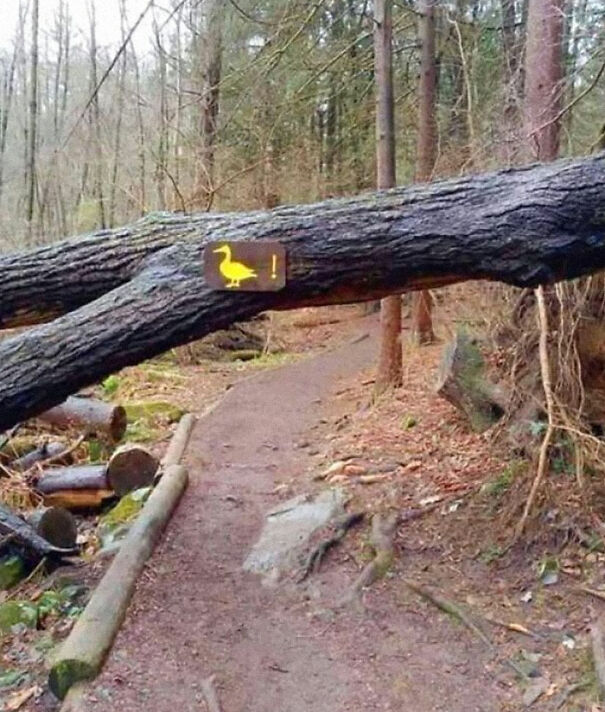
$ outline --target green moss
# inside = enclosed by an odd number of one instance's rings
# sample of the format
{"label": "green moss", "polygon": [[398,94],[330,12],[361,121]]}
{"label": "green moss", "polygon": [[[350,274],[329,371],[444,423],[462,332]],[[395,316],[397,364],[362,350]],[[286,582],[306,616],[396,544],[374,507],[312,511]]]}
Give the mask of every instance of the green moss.
{"label": "green moss", "polygon": [[178,406],[166,401],[141,401],[126,404],[124,407],[129,421],[150,420],[160,417],[169,422],[176,422],[183,416],[186,411]]}
{"label": "green moss", "polygon": [[78,660],[64,659],[53,665],[49,675],[49,686],[52,692],[60,699],[64,699],[71,687],[75,684],[79,682],[93,679],[97,672],[93,666],[86,662]]}
{"label": "green moss", "polygon": [[15,556],[5,556],[0,559],[0,590],[6,590],[12,587],[22,579],[25,573],[25,568],[22,560],[19,556],[13,555]]}
{"label": "green moss", "polygon": [[133,442],[145,442],[157,439],[160,433],[161,427],[170,423],[177,422],[187,412],[182,408],[167,401],[142,401],[125,404],[128,424],[126,435],[126,439]]}
{"label": "green moss", "polygon": [[35,628],[38,621],[38,611],[37,606],[27,601],[19,601],[11,600],[0,605],[0,633],[7,634],[13,626],[21,624],[31,628]]}

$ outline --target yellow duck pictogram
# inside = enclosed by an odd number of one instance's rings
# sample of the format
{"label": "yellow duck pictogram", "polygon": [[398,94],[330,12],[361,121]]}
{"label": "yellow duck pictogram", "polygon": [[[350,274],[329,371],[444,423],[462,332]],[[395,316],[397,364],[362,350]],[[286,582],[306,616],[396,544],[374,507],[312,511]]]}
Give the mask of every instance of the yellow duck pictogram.
{"label": "yellow duck pictogram", "polygon": [[215,253],[220,253],[224,255],[219,267],[220,273],[229,281],[225,286],[228,288],[239,288],[243,280],[254,278],[258,276],[254,270],[242,263],[232,260],[232,252],[230,246],[226,245],[212,251]]}

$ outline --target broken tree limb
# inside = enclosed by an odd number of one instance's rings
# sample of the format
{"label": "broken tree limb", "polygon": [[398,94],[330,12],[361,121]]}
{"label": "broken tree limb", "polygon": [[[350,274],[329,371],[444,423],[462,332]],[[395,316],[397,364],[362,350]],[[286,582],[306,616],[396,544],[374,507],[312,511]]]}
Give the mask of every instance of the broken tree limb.
{"label": "broken tree limb", "polygon": [[179,465],[173,465],[168,467],[131,528],[119,551],[69,635],[62,645],[53,661],[49,676],[49,686],[56,696],[63,699],[72,685],[95,677],[104,661],[126,612],[136,581],[186,487],[188,478],[186,469]]}
{"label": "broken tree limb", "polygon": [[[0,328],[51,321],[0,342],[0,430],[54,406],[81,388],[127,365],[131,365],[266,310],[370,300],[407,291],[437,287],[470,279],[491,279],[527,288],[592,273],[605,268],[605,162],[600,155],[368,194],[311,205],[281,207],[272,211],[240,214],[156,214],[127,227],[0,258]],[[279,240],[287,251],[287,283],[279,292],[211,291],[203,277],[203,250],[210,240]]]}
{"label": "broken tree limb", "polygon": [[88,432],[101,432],[109,435],[112,440],[117,442],[123,437],[127,424],[126,412],[122,406],[109,403],[91,398],[81,397],[69,397],[65,402],[41,414],[39,418],[44,421],[59,427],[77,427],[84,428]]}
{"label": "broken tree limb", "polygon": [[20,472],[28,470],[36,464],[44,461],[50,458],[55,458],[64,455],[68,448],[62,442],[47,442],[24,455],[14,460],[10,464],[10,468]]}

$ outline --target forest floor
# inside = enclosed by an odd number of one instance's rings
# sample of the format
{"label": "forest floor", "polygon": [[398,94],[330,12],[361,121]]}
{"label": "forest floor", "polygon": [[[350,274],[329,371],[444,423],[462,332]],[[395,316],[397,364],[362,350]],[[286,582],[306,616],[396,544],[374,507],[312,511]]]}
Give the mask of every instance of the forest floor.
{"label": "forest floor", "polygon": [[[581,584],[597,590],[603,583],[603,555],[562,540],[557,527],[551,540],[506,550],[516,510],[510,506],[516,479],[531,466],[517,460],[492,435],[473,435],[457,412],[433,392],[443,341],[451,332],[451,314],[439,329],[442,341],[422,349],[406,344],[404,386],[376,402],[372,400],[372,378],[377,342],[377,316],[362,317],[358,307],[306,311],[278,330],[285,353],[241,365],[221,364],[184,367],[167,391],[179,404],[202,413],[188,447],[189,488],[138,585],[128,616],[102,673],[89,692],[86,709],[161,712],[206,710],[203,682],[212,675],[222,712],[335,712],[371,710],[449,711],[552,710],[600,710],[592,667],[589,626],[602,603],[578,591]],[[259,536],[267,513],[297,495],[309,496],[332,485],[347,492],[347,511],[366,511],[366,519],[327,554],[319,570],[300,583],[296,568],[275,581],[244,571],[242,565]],[[343,597],[371,557],[370,517],[373,513],[424,509],[424,516],[400,524],[395,537],[396,554],[392,567],[355,602],[342,605]],[[405,585],[407,579],[463,609],[478,627],[470,627],[454,612],[444,612]],[[354,465],[347,474],[320,476],[338,460]],[[376,473],[366,483],[361,473]]]}

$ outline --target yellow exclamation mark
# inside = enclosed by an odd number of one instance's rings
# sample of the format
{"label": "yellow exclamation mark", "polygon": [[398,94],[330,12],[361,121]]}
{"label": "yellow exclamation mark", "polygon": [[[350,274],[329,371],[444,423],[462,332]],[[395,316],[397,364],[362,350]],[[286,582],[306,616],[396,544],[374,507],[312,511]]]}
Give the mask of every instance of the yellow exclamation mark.
{"label": "yellow exclamation mark", "polygon": [[276,273],[277,267],[277,255],[273,253],[272,258],[272,272],[271,277],[273,280],[277,279],[277,271]]}

